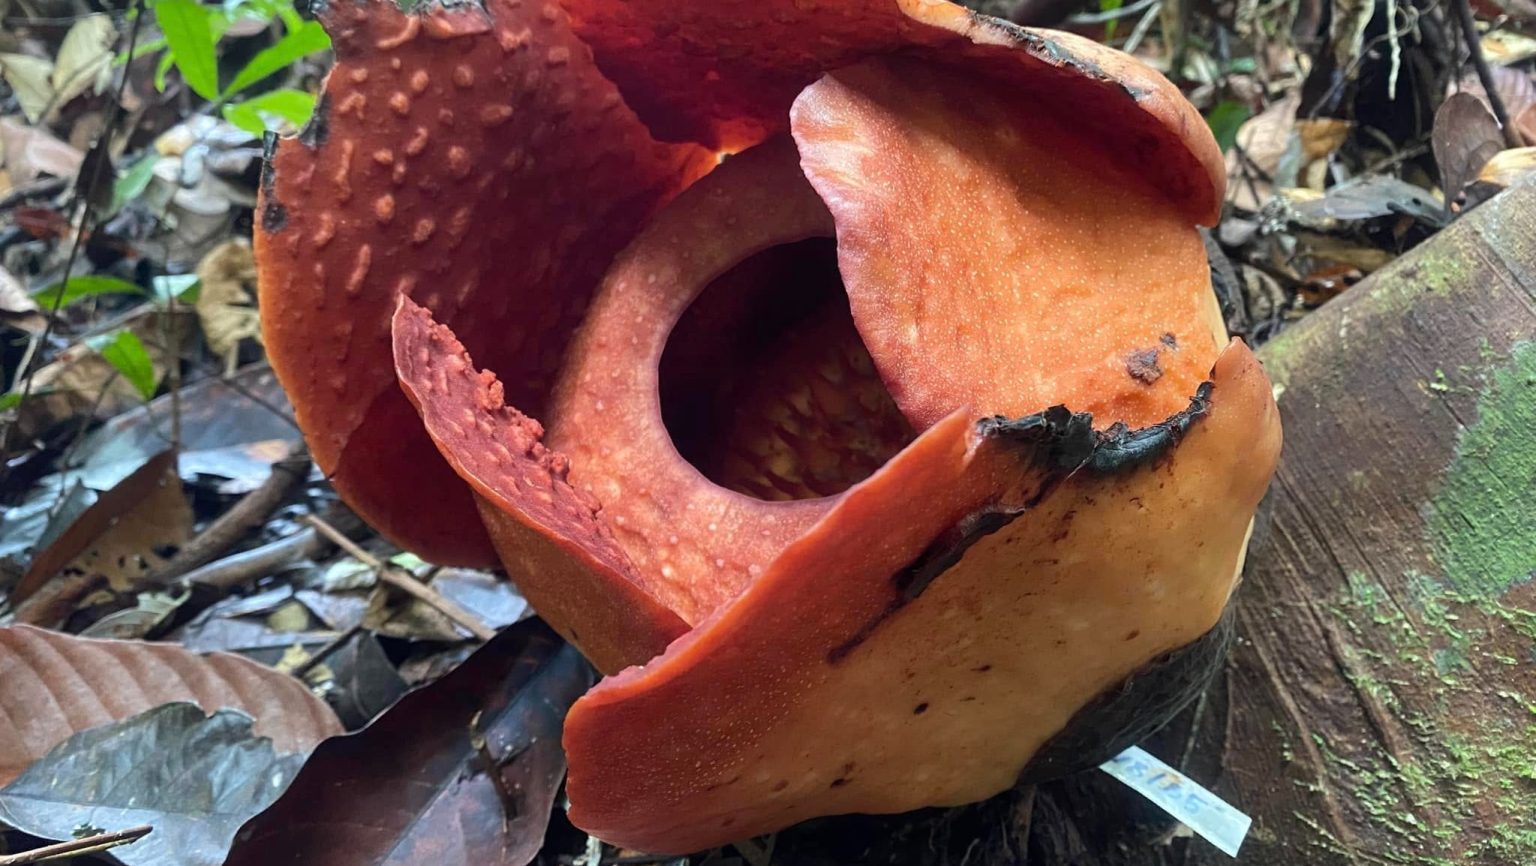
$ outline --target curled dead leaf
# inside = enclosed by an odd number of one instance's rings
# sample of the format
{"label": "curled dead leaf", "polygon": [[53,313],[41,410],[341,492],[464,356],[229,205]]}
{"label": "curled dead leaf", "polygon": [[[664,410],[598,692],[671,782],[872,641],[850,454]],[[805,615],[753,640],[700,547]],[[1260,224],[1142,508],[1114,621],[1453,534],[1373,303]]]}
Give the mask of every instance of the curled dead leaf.
{"label": "curled dead leaf", "polygon": [[41,175],[70,178],[78,172],[84,156],[79,150],[49,134],[44,128],[26,125],[9,118],[0,119],[0,156],[13,184],[26,183]]}
{"label": "curled dead leaf", "polygon": [[192,516],[176,471],[174,455],[167,449],[151,459],[106,492],[85,494],[93,498],[82,511],[58,514],[50,522],[29,567],[11,593],[18,622],[49,626],[56,625],[72,612],[79,598],[94,589],[108,586],[124,591],[163,561],[157,550],[183,543],[190,535]]}
{"label": "curled dead leaf", "polygon": [[1436,112],[1432,136],[1432,143],[1436,162],[1440,169],[1442,186],[1448,207],[1454,203],[1468,184],[1477,177],[1489,159],[1503,148],[1504,138],[1497,122],[1484,100],[1466,91],[1449,96]]}
{"label": "curled dead leaf", "polygon": [[1483,166],[1477,177],[1478,181],[1494,184],[1500,187],[1508,187],[1517,181],[1526,174],[1536,169],[1536,146],[1501,151],[1488,160]]}
{"label": "curled dead leaf", "polygon": [[233,364],[241,340],[259,339],[260,331],[259,317],[254,304],[256,277],[255,261],[249,243],[240,238],[217,246],[206,255],[198,265],[196,271],[201,287],[195,307],[209,346],[218,355]]}
{"label": "curled dead leaf", "polygon": [[73,24],[60,45],[49,81],[54,89],[53,106],[56,110],[77,96],[89,90],[100,91],[110,79],[113,46],[118,36],[110,15],[99,13],[84,16]]}

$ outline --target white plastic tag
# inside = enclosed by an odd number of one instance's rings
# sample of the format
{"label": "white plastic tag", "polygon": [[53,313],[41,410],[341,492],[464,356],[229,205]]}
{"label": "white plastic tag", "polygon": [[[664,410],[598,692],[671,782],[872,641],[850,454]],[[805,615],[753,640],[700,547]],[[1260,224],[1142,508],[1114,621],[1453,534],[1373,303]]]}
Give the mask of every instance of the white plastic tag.
{"label": "white plastic tag", "polygon": [[1100,766],[1103,770],[1142,795],[1228,855],[1235,858],[1251,824],[1252,819],[1139,747],[1133,746]]}

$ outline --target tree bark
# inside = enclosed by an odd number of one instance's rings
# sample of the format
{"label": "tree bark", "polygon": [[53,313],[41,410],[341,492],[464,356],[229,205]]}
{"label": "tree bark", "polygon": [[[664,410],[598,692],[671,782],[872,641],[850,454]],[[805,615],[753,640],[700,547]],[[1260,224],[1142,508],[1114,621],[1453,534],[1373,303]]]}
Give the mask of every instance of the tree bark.
{"label": "tree bark", "polygon": [[[1282,465],[1261,513],[1236,606],[1238,640],[1222,675],[1199,701],[1144,745],[1255,818],[1238,862],[1246,866],[1525,866],[1536,862],[1536,478],[1536,183],[1535,178],[1505,192],[1278,337],[1260,351],[1276,389],[1287,435]],[[892,817],[827,819],[779,835],[784,862],[852,862],[1072,866],[1205,866],[1233,862],[1100,772],[1092,772],[969,807]]]}

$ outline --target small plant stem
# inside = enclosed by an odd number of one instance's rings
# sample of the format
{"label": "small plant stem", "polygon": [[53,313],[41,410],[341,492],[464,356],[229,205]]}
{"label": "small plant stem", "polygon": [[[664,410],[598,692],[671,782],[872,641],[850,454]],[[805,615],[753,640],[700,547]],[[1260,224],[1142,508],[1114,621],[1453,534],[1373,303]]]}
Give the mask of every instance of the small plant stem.
{"label": "small plant stem", "polygon": [[1452,4],[1458,19],[1459,26],[1469,53],[1469,59],[1485,92],[1487,101],[1502,130],[1507,148],[1522,147],[1522,141],[1513,127],[1505,105],[1496,88],[1491,69],[1482,48],[1469,0],[1453,0]]}
{"label": "small plant stem", "polygon": [[483,641],[490,641],[497,633],[475,615],[420,581],[399,567],[378,559],[319,517],[311,515],[304,517],[305,521],[347,553],[375,570],[381,581],[405,592],[433,607]]}
{"label": "small plant stem", "polygon": [[16,854],[0,856],[0,866],[17,866],[98,853],[122,845],[134,842],[152,832],[152,827],[144,825],[117,832],[106,833],[58,843]]}

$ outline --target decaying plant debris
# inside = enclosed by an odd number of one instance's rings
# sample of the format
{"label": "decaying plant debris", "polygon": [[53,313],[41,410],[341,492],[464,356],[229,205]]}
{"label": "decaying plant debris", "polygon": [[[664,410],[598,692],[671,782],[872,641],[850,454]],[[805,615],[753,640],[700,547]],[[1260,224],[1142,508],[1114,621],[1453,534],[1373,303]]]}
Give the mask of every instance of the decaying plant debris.
{"label": "decaying plant debris", "polygon": [[[1097,772],[1047,782],[1138,741],[1257,818],[1242,863],[1519,863],[1532,860],[1528,714],[1533,516],[1521,505],[1529,431],[1530,182],[1536,136],[1533,11],[1518,4],[1246,4],[982,2],[980,12],[1073,35],[1041,38],[921,2],[709,5],[566,1],[447,9],[334,5],[315,21],[275,0],[207,6],[168,0],[87,9],[59,0],[0,1],[0,412],[2,416],[0,747],[0,863],[64,853],[139,864],[294,862],[1216,863],[1226,858]],[[1151,512],[1173,537],[1241,540],[1247,514],[1204,492],[1164,504],[1134,479],[1175,479],[1204,453],[1259,483],[1267,441],[1248,429],[1220,450],[1235,376],[1256,408],[1277,400],[1288,438],[1278,489],[1260,510],[1243,585],[1222,614],[1232,574],[1206,582],[1211,604],[1179,606],[1180,631],[1105,626],[1116,606],[1090,603],[1089,653],[1098,681],[1062,674],[1041,605],[1092,602],[1083,564],[1056,572],[1075,589],[1016,604],[956,566],[1023,548],[1127,562],[1122,540]],[[1067,683],[1043,708],[1038,733],[943,764],[980,804],[795,823],[767,815],[788,790],[793,815],[920,806],[942,785],[916,777],[928,737],[964,744],[964,707],[1009,704],[1007,685]],[[1019,229],[1062,231],[1032,294],[1092,274],[1083,306],[988,296],[961,342],[905,343],[898,309],[962,302],[994,276],[1033,267]],[[963,504],[928,460],[968,431],[1029,470],[986,510]],[[1042,191],[1045,220],[974,185],[922,180],[935,145],[972,172]],[[946,530],[873,568],[869,595],[837,595],[825,564],[865,562],[927,521]],[[1125,188],[1185,203],[1155,256]],[[1044,94],[1023,140],[984,143],[966,127]],[[667,499],[705,478],[727,508],[713,520],[673,519]],[[1054,344],[984,339],[1010,316],[1064,323]],[[1122,48],[1172,81],[1136,80],[1142,102],[1117,101],[1115,80],[1142,74],[1092,43]],[[564,478],[547,521],[505,479]],[[589,693],[593,673],[531,614],[536,610],[606,673],[661,657]],[[119,803],[178,767],[212,785]],[[570,822],[651,849],[716,848],[654,861],[587,837]],[[799,548],[803,578],[776,564],[779,551],[818,521],[826,543]],[[531,471],[485,462],[483,421]],[[1090,377],[1051,364],[1103,345],[1110,359]],[[1228,332],[1255,348],[1272,383],[1231,349],[1209,376]],[[763,732],[783,737],[782,755],[719,747]],[[925,150],[891,133],[921,114],[935,119]],[[903,735],[891,740],[835,713],[878,719],[883,705]],[[624,291],[661,262],[680,273],[670,287]],[[843,70],[788,107],[825,68],[917,45]],[[643,354],[655,377],[608,379]],[[784,387],[828,371],[837,388]],[[934,626],[955,603],[975,621]],[[1138,308],[1102,289],[1137,285]],[[944,418],[967,402],[980,428]],[[1096,213],[1095,232],[1060,229]],[[1165,550],[1188,574],[1188,545]]]}

